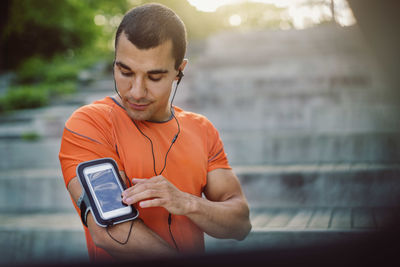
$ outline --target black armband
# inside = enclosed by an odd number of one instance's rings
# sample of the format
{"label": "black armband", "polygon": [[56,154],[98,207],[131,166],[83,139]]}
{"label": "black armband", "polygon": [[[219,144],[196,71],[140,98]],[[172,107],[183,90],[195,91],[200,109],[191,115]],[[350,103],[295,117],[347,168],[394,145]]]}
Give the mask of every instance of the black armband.
{"label": "black armband", "polygon": [[119,173],[117,165],[113,159],[109,158],[104,158],[80,163],[76,170],[78,179],[82,187],[82,194],[77,201],[77,205],[80,210],[82,223],[87,227],[87,215],[90,210],[95,221],[99,226],[104,227],[110,226],[127,221],[137,219],[139,212],[131,205],[127,205],[122,202],[121,195],[123,191],[126,187]]}

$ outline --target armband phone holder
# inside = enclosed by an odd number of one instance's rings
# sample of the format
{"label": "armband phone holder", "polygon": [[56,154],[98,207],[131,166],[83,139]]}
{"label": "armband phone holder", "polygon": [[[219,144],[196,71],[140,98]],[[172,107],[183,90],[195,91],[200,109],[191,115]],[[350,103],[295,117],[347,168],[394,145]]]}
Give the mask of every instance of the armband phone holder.
{"label": "armband phone holder", "polygon": [[87,228],[87,215],[90,210],[97,224],[102,227],[110,226],[127,221],[132,220],[138,217],[138,212],[133,206],[122,203],[121,195],[122,191],[126,189],[125,183],[123,182],[119,173],[117,165],[112,158],[103,158],[99,159],[83,162],[78,165],[76,169],[77,176],[82,188],[82,193],[76,205],[80,208],[82,222]]}

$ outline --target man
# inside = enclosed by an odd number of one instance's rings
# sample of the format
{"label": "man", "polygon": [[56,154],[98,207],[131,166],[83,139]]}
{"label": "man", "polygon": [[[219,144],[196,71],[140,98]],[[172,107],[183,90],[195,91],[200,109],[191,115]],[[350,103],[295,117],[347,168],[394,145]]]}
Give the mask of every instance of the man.
{"label": "man", "polygon": [[98,226],[89,212],[87,219],[87,227],[85,231],[90,258],[94,260],[105,259],[129,259],[155,255],[162,256],[173,255],[180,252],[191,253],[204,251],[204,232],[218,238],[234,238],[240,240],[244,239],[251,229],[248,206],[237,178],[230,168],[218,132],[204,116],[185,111],[172,105],[169,100],[174,82],[179,82],[187,62],[184,58],[186,47],[186,31],[183,23],[175,13],[167,7],[157,4],[149,4],[132,9],[125,15],[116,33],[115,50],[114,75],[117,95],[100,100],[78,109],[66,123],[63,135],[59,157],[66,185],[78,212],[76,204],[82,190],[76,175],[76,166],[82,162],[99,158],[110,157],[116,161],[122,177],[127,185],[134,184],[121,195],[123,202],[135,205],[139,211],[140,217],[132,222],[126,222],[107,228]]}

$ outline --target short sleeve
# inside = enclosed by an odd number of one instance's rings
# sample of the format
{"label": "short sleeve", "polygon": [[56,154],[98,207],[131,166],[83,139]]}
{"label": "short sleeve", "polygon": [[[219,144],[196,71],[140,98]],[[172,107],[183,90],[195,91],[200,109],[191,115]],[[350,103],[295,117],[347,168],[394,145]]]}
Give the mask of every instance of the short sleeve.
{"label": "short sleeve", "polygon": [[207,172],[209,172],[213,170],[221,168],[226,169],[231,169],[231,168],[228,161],[227,156],[224,150],[223,142],[220,138],[219,134],[215,127],[210,122],[207,126],[207,136],[208,158],[208,167]]}
{"label": "short sleeve", "polygon": [[66,122],[62,137],[59,158],[66,187],[72,178],[76,177],[76,168],[79,163],[100,158],[110,157],[114,159],[119,167],[119,169],[123,169],[118,154],[118,149],[113,141],[111,128],[107,120],[107,114],[105,111],[92,108],[86,106],[75,111],[68,121]]}

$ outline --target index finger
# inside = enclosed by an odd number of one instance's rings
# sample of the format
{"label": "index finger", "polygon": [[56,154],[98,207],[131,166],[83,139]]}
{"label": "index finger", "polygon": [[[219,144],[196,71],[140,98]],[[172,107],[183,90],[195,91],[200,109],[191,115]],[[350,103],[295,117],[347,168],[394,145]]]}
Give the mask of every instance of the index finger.
{"label": "index finger", "polygon": [[144,182],[149,179],[141,178],[132,178],[132,182],[133,184],[137,184],[143,182]]}
{"label": "index finger", "polygon": [[133,185],[137,184],[142,183],[148,179],[142,178],[133,178],[131,179],[132,185],[132,186],[125,189],[122,193],[122,197],[126,196],[127,193],[133,190],[134,190]]}

